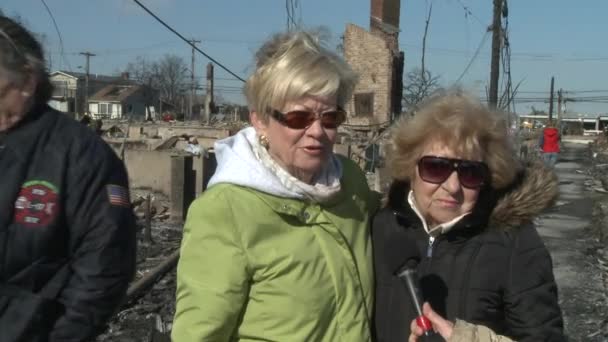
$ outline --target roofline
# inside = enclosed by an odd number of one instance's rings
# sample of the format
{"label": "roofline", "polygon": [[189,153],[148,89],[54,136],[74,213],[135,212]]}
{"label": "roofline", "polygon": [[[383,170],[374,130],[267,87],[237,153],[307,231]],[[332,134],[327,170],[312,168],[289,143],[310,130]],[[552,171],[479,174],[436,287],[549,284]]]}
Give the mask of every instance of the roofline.
{"label": "roofline", "polygon": [[87,102],[92,103],[119,103],[119,104],[123,102],[124,101],[112,100],[90,100]]}
{"label": "roofline", "polygon": [[71,75],[64,71],[58,70],[52,72],[48,75],[51,76],[56,74],[60,74],[76,79],[80,78],[79,77],[72,75]]}

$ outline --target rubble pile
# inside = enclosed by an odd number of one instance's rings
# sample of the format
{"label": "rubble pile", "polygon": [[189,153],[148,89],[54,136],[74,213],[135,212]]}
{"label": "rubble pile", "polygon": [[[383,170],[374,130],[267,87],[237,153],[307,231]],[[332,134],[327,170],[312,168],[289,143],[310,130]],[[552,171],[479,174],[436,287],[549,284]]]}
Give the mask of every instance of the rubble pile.
{"label": "rubble pile", "polygon": [[[592,165],[590,169],[585,171],[588,174],[588,179],[585,183],[588,189],[596,193],[593,210],[591,230],[596,244],[588,248],[589,255],[597,260],[597,264],[598,270],[601,274],[606,292],[608,296],[608,137],[604,136],[599,136],[590,146],[590,154]],[[608,337],[608,320],[604,324],[604,332]],[[583,173],[584,171],[578,171],[576,172]],[[608,302],[607,297],[604,302]]]}
{"label": "rubble pile", "polygon": [[131,194],[133,210],[138,220],[145,220],[147,207],[147,197],[150,196],[150,212],[152,220],[164,221],[170,218],[169,208],[170,206],[170,202],[168,198],[161,194],[153,192],[148,192],[144,190],[134,190]]}

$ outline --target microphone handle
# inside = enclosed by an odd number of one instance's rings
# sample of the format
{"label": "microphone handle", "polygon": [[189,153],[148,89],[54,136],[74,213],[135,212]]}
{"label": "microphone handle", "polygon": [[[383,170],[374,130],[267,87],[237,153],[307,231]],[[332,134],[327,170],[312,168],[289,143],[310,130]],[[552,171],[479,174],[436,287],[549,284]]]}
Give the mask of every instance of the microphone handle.
{"label": "microphone handle", "polygon": [[416,340],[418,340],[418,342],[445,342],[446,340],[439,334],[431,330],[426,332]]}
{"label": "microphone handle", "polygon": [[421,306],[421,298],[420,293],[418,289],[417,282],[417,273],[415,269],[407,268],[401,272],[399,276],[405,283],[407,287],[413,304],[419,317],[423,316]]}
{"label": "microphone handle", "polygon": [[423,342],[445,342],[444,338],[433,330],[430,322],[422,313],[421,296],[417,284],[417,274],[415,268],[407,268],[399,273],[398,276],[405,284],[409,292],[412,303],[414,306],[418,315],[417,319],[417,324],[424,330],[424,334],[418,338],[418,341]]}
{"label": "microphone handle", "polygon": [[445,341],[442,336],[433,330],[431,322],[424,316],[420,316],[416,318],[416,323],[419,327],[423,329],[423,335],[417,339],[418,341],[427,342],[436,342]]}

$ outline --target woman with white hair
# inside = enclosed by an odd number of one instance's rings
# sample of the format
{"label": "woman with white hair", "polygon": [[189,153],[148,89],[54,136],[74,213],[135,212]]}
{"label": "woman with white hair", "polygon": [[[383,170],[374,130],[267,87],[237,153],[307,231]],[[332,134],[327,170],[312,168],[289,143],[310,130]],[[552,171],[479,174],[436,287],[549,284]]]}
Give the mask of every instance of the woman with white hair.
{"label": "woman with white hair", "polygon": [[369,217],[377,208],[377,199],[368,188],[364,174],[352,161],[332,153],[338,127],[346,120],[345,103],[350,97],[356,81],[354,73],[341,57],[321,46],[313,36],[304,32],[294,32],[273,36],[256,54],[256,69],[245,85],[252,126],[214,145],[218,166],[206,192],[191,205],[185,225],[177,276],[177,304],[172,336],[174,341],[370,341],[373,279]]}

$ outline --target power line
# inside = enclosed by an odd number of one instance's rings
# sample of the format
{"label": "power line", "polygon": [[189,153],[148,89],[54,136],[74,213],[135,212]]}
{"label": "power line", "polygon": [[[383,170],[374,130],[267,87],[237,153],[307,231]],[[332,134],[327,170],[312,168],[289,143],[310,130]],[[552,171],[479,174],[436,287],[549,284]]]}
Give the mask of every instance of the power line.
{"label": "power line", "polygon": [[564,91],[564,93],[599,93],[608,92],[608,90],[566,90],[568,91]]}
{"label": "power line", "polygon": [[[563,93],[575,93],[573,94],[582,93],[608,93],[608,89],[604,90],[564,90]],[[548,94],[549,92],[545,90],[543,91],[517,91],[518,94]]]}
{"label": "power line", "polygon": [[145,6],[138,0],[132,0],[137,4],[160,23],[180,38],[194,49],[200,53],[211,61],[230,74],[245,83],[245,80],[232,71],[222,64],[207,54],[193,44],[186,38],[166,23]]}
{"label": "power line", "polygon": [[[545,61],[552,61],[556,59],[561,59],[564,61],[608,61],[608,56],[603,55],[579,57],[570,57],[560,54],[550,53],[552,54],[533,52],[511,52],[512,56],[521,58],[515,58],[513,60],[522,60]],[[426,51],[429,52],[429,51],[439,53],[446,55],[467,55],[472,51],[468,50],[442,48],[426,47]],[[400,46],[410,47],[418,50],[422,49],[421,45],[403,42],[399,42]],[[487,54],[481,54],[486,56]]]}
{"label": "power line", "polygon": [[567,58],[564,60],[569,61],[608,61],[608,57],[582,57],[578,58]]}
{"label": "power line", "polygon": [[[123,48],[115,49],[108,49],[98,50],[95,52],[99,55],[115,55],[132,52],[132,51],[154,49],[162,48],[179,43],[173,39],[172,41],[159,42],[153,44],[136,47]],[[203,43],[208,42],[216,43],[237,44],[248,44],[261,43],[261,41],[230,40],[210,39],[201,39]],[[66,52],[67,55],[78,55],[78,52]],[[61,52],[54,51],[50,52],[54,54],[58,54]],[[235,80],[232,77],[231,80]]]}
{"label": "power line", "polygon": [[60,51],[64,62],[68,67],[68,68],[71,73],[72,69],[71,66],[65,55],[64,50],[64,46],[62,36],[55,19],[50,9],[46,3],[45,0],[41,0],[41,1],[49,15],[52,21],[56,31],[57,32],[60,44]]}
{"label": "power line", "polygon": [[470,16],[477,20],[484,28],[487,28],[487,24],[485,24],[471,11],[470,7],[466,6],[462,1],[463,0],[457,0],[459,3],[463,8],[465,12],[465,16],[467,19],[469,15]]}
{"label": "power line", "polygon": [[476,59],[484,45],[489,35],[490,31],[486,31],[477,49],[469,62],[461,74],[458,78],[455,83],[461,82],[460,81],[468,71],[471,66]]}

